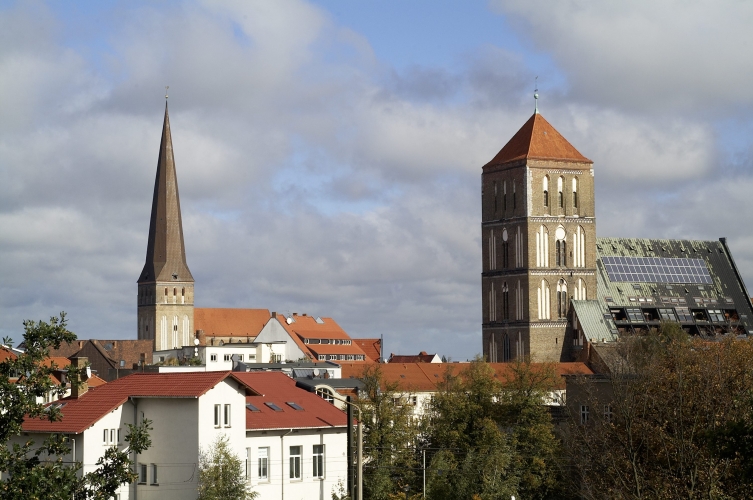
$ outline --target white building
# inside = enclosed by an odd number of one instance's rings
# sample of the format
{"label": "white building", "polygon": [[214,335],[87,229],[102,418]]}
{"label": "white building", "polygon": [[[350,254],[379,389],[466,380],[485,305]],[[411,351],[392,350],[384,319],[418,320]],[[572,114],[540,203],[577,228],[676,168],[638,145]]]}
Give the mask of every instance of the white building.
{"label": "white building", "polygon": [[291,498],[323,499],[331,497],[331,491],[339,481],[345,482],[347,475],[345,456],[347,439],[345,414],[317,396],[295,387],[294,380],[279,372],[237,373],[214,372],[134,374],[85,392],[77,398],[69,398],[57,401],[63,416],[62,421],[27,420],[23,430],[39,443],[50,433],[64,433],[71,439],[71,453],[66,459],[83,463],[83,474],[94,470],[97,461],[108,447],[115,446],[125,449],[126,425],[146,419],[152,421],[151,448],[134,458],[139,476],[137,483],[121,486],[118,499],[161,500],[197,498],[199,450],[208,448],[221,435],[228,436],[233,453],[246,462],[246,478],[263,499],[280,499],[283,492]]}

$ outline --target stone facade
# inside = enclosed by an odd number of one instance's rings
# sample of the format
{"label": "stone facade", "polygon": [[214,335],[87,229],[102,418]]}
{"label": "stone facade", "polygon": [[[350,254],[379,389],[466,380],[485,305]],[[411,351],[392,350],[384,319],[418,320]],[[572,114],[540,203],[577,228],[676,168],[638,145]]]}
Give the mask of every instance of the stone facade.
{"label": "stone facade", "polygon": [[[489,361],[500,362],[528,356],[537,361],[568,361],[571,330],[567,319],[570,299],[583,299],[596,296],[596,264],[593,162],[581,155],[539,115],[534,115],[494,160],[484,167],[482,177],[482,251],[483,353]],[[510,144],[517,148],[517,158],[505,158],[505,151],[511,149]],[[522,147],[525,154],[519,154]]]}

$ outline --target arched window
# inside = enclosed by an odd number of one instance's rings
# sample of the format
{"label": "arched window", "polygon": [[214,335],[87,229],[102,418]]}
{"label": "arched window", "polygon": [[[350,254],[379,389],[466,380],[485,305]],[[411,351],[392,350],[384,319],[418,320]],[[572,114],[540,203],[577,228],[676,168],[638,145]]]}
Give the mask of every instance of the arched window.
{"label": "arched window", "polygon": [[516,320],[523,320],[523,302],[522,297],[523,299],[522,287],[519,279],[517,282],[515,293],[516,315]]}
{"label": "arched window", "polygon": [[497,320],[496,313],[496,292],[494,288],[494,284],[492,282],[489,292],[489,322],[493,322]]}
{"label": "arched window", "polygon": [[543,179],[543,195],[544,207],[549,207],[549,178],[550,177],[546,176]]}
{"label": "arched window", "polygon": [[494,234],[494,230],[490,230],[490,234],[488,243],[489,263],[489,270],[496,270],[496,239]]}
{"label": "arched window", "polygon": [[497,204],[498,194],[498,186],[497,181],[494,181],[493,185],[494,187],[494,210],[496,214],[498,208]]}
{"label": "arched window", "polygon": [[506,211],[507,209],[507,198],[506,185],[506,181],[503,181],[503,211]]}
{"label": "arched window", "polygon": [[326,388],[319,388],[317,389],[316,390],[316,394],[326,401],[332,404],[334,404],[334,397],[332,391]]}
{"label": "arched window", "polygon": [[536,263],[537,267],[549,267],[548,235],[548,230],[545,226],[541,225],[538,232],[536,234]]}
{"label": "arched window", "polygon": [[543,320],[547,320],[551,318],[550,311],[550,291],[548,283],[546,280],[541,280],[537,293],[538,305],[538,319]]}
{"label": "arched window", "polygon": [[506,282],[504,282],[502,288],[503,301],[502,302],[502,310],[503,320],[509,320],[509,293],[508,286]]}
{"label": "arched window", "polygon": [[517,209],[516,208],[516,183],[513,179],[513,210]]}
{"label": "arched window", "polygon": [[573,267],[585,267],[585,231],[582,226],[578,226],[573,233]]}
{"label": "arched window", "polygon": [[505,332],[502,339],[502,361],[507,362],[511,360],[510,343],[508,335]]}
{"label": "arched window", "polygon": [[566,236],[565,229],[560,225],[556,230],[555,235],[556,241],[555,245],[556,255],[556,259],[555,259],[557,267],[566,267]]}
{"label": "arched window", "polygon": [[579,278],[576,286],[574,292],[574,300],[587,300],[586,288],[583,279]]}
{"label": "arched window", "polygon": [[560,208],[564,208],[563,189],[564,177],[559,177],[558,180],[558,205]]}
{"label": "arched window", "polygon": [[509,251],[508,234],[507,229],[503,229],[502,234],[502,252],[503,268],[509,268]]}
{"label": "arched window", "polygon": [[558,315],[559,318],[565,318],[567,313],[568,300],[567,293],[567,285],[564,279],[560,279],[557,285],[557,293]]}
{"label": "arched window", "polygon": [[578,207],[578,178],[574,177],[572,180],[573,205],[574,209]]}

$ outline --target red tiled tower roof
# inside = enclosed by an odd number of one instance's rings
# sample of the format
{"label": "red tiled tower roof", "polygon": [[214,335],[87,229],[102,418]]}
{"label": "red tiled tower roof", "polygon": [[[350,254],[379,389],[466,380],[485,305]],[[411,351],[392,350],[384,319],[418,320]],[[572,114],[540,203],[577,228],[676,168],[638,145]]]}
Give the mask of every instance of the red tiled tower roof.
{"label": "red tiled tower roof", "polygon": [[486,166],[498,165],[526,159],[541,160],[549,160],[582,163],[594,163],[579,152],[540,114],[536,113],[530,118]]}

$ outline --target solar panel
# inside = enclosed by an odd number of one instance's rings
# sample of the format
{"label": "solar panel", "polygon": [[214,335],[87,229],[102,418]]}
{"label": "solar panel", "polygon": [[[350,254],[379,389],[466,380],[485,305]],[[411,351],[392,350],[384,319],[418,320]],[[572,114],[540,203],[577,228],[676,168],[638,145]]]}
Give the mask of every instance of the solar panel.
{"label": "solar panel", "polygon": [[712,280],[706,263],[701,259],[672,258],[625,257],[617,256],[606,256],[601,259],[611,282],[654,283],[697,284],[711,284]]}

